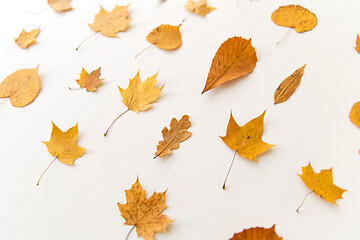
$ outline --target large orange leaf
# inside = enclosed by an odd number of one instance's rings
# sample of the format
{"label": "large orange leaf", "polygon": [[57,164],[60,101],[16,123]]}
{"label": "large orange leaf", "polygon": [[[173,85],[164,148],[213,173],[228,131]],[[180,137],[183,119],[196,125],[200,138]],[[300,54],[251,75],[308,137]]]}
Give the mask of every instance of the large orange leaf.
{"label": "large orange leaf", "polygon": [[234,234],[234,236],[229,240],[282,240],[283,238],[278,236],[276,232],[275,231],[275,225],[274,225],[270,228],[256,227],[254,228],[244,229],[242,232]]}

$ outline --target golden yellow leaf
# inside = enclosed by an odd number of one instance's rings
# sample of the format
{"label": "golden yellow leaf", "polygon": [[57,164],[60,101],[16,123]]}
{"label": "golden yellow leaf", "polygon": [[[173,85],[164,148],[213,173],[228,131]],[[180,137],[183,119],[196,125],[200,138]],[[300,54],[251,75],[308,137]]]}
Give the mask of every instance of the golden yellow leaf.
{"label": "golden yellow leaf", "polygon": [[280,26],[289,27],[293,28],[297,32],[299,33],[311,30],[317,25],[317,19],[315,14],[311,12],[307,9],[301,6],[297,5],[288,5],[286,6],[282,6],[273,12],[271,17],[273,22],[278,25]]}
{"label": "golden yellow leaf", "polygon": [[229,240],[282,240],[283,238],[278,236],[276,232],[275,231],[275,225],[274,225],[270,228],[256,227],[254,228],[244,229],[242,232],[234,234],[234,236]]}
{"label": "golden yellow leaf", "polygon": [[62,163],[72,165],[77,158],[81,157],[86,149],[81,147],[76,144],[78,133],[78,124],[72,127],[65,132],[62,132],[52,121],[52,126],[51,139],[47,142],[43,142],[46,146],[50,154],[56,158]]}
{"label": "golden yellow leaf", "polygon": [[336,204],[335,200],[342,199],[342,194],[347,191],[333,184],[333,178],[332,169],[322,170],[318,173],[315,173],[309,161],[308,166],[302,168],[302,175],[298,174],[308,188],[315,193],[325,200],[331,203]]}
{"label": "golden yellow leaf", "polygon": [[186,5],[185,6],[185,7],[188,11],[193,12],[200,15],[204,16],[212,11],[216,9],[216,8],[208,6],[207,5],[207,1],[205,0],[199,0],[196,2],[195,2],[192,0],[188,0]]}
{"label": "golden yellow leaf", "polygon": [[170,25],[166,24],[163,24],[158,27],[154,29],[150,32],[146,38],[146,40],[158,47],[162,49],[170,50],[175,49],[181,46],[182,42],[182,38],[179,29],[181,25],[175,26]]}
{"label": "golden yellow leaf", "polygon": [[31,103],[36,98],[40,91],[40,81],[38,75],[38,67],[32,69],[21,69],[13,73],[3,80],[0,85],[0,98],[8,98],[13,106],[18,107],[23,107]]}
{"label": "golden yellow leaf", "polygon": [[251,39],[247,40],[241,37],[236,37],[227,39],[220,47],[217,51],[214,58],[213,58],[211,66],[204,89],[203,89],[202,93],[214,88],[221,84],[248,74],[252,72],[256,65],[257,60],[255,48],[251,44]]}
{"label": "golden yellow leaf", "polygon": [[237,151],[239,155],[250,160],[257,161],[256,156],[262,153],[275,146],[262,141],[262,136],[264,128],[263,122],[264,120],[264,116],[266,111],[264,111],[259,117],[255,118],[243,126],[239,126],[234,119],[231,113],[229,122],[227,128],[226,136],[222,137],[221,138],[227,146],[228,146],[232,149]]}
{"label": "golden yellow leaf", "polygon": [[284,80],[283,81],[276,90],[274,94],[274,104],[282,103],[283,102],[290,98],[290,97],[295,91],[299,85],[301,81],[306,64],[300,68],[295,71],[292,75],[288,77]]}
{"label": "golden yellow leaf", "polygon": [[358,53],[360,53],[360,38],[358,33],[356,40],[356,47],[355,48]]}
{"label": "golden yellow leaf", "polygon": [[61,12],[67,11],[72,9],[71,5],[69,4],[71,0],[48,0],[48,5],[56,11]]}
{"label": "golden yellow leaf", "polygon": [[360,128],[360,101],[358,102],[356,102],[351,109],[349,116],[350,120],[358,127]]}
{"label": "golden yellow leaf", "polygon": [[99,13],[95,16],[94,24],[89,24],[89,26],[92,30],[96,32],[100,32],[103,35],[109,37],[118,37],[117,34],[119,32],[125,31],[131,19],[128,19],[128,9],[129,5],[125,6],[118,6],[117,4],[111,12],[107,12],[101,5]]}
{"label": "golden yellow leaf", "polygon": [[32,30],[29,32],[24,31],[26,30],[22,30],[22,31],[18,37],[18,38],[15,39],[15,43],[21,48],[25,49],[29,47],[28,46],[34,43],[35,42],[35,38],[38,36],[40,29],[38,28],[33,30]]}
{"label": "golden yellow leaf", "polygon": [[165,139],[161,141],[160,140],[158,145],[157,146],[157,150],[155,153],[155,157],[153,158],[159,157],[157,156],[162,157],[168,154],[171,154],[171,150],[173,149],[177,149],[179,146],[180,142],[182,142],[189,138],[192,134],[186,130],[190,127],[191,123],[189,120],[189,116],[188,115],[184,115],[179,122],[176,118],[172,118],[170,125],[170,129],[169,131],[167,127],[164,127],[162,131],[163,139]]}
{"label": "golden yellow leaf", "polygon": [[101,84],[104,79],[99,79],[100,75],[100,71],[101,67],[99,67],[99,68],[93,71],[89,74],[87,72],[83,67],[81,74],[80,75],[80,79],[76,79],[76,81],[81,87],[86,88],[87,91],[91,91],[92,92],[96,91],[97,87]]}
{"label": "golden yellow leaf", "polygon": [[117,203],[122,216],[125,220],[124,224],[129,225],[134,225],[136,228],[137,236],[142,237],[146,240],[152,240],[155,232],[166,232],[167,227],[173,220],[169,219],[167,216],[162,214],[162,211],[167,207],[165,203],[166,191],[162,193],[155,193],[149,198],[146,197],[146,193],[139,182],[138,177],[136,181],[132,186],[130,190],[125,190],[126,198],[126,204]]}
{"label": "golden yellow leaf", "polygon": [[149,77],[142,83],[140,79],[139,70],[135,77],[129,80],[129,84],[126,90],[119,87],[120,93],[123,99],[123,102],[128,109],[137,112],[141,111],[145,111],[151,108],[153,106],[149,103],[155,102],[159,96],[162,88],[155,88],[157,73],[151,77]]}

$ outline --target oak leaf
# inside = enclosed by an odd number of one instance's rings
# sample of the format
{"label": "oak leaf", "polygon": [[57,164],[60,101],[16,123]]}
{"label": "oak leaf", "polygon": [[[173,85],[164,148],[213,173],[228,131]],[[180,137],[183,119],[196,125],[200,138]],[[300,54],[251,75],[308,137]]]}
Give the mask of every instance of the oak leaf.
{"label": "oak leaf", "polygon": [[188,0],[185,6],[185,7],[188,11],[193,12],[200,15],[204,16],[216,9],[216,8],[209,6],[207,6],[207,0],[199,0],[196,2],[192,0]]}
{"label": "oak leaf", "polygon": [[162,131],[163,139],[165,139],[161,141],[160,140],[158,145],[157,146],[157,150],[155,153],[155,157],[153,158],[159,157],[157,156],[162,157],[168,154],[171,154],[171,150],[176,149],[179,147],[180,142],[182,142],[189,138],[192,134],[191,132],[187,131],[191,124],[189,120],[189,116],[188,115],[184,115],[179,122],[176,118],[172,118],[170,125],[170,129],[169,131],[167,127],[164,127]]}
{"label": "oak leaf", "polygon": [[284,102],[291,97],[291,96],[295,91],[299,85],[301,81],[306,64],[300,68],[296,70],[293,74],[288,77],[279,85],[274,94],[274,104],[276,104]]}
{"label": "oak leaf", "polygon": [[62,132],[52,121],[52,129],[50,141],[46,142],[43,142],[47,148],[49,153],[61,162],[65,164],[72,165],[76,159],[80,158],[83,154],[86,149],[79,146],[76,143],[78,135],[78,124],[72,127],[65,132]]}
{"label": "oak leaf", "polygon": [[132,186],[130,190],[125,190],[126,198],[126,204],[117,203],[122,216],[125,220],[124,224],[128,225],[132,225],[136,228],[137,236],[142,237],[146,240],[152,240],[155,232],[166,232],[167,227],[173,220],[169,219],[167,216],[162,214],[162,211],[167,207],[165,203],[166,191],[162,193],[155,193],[149,198],[146,197],[146,193],[139,182],[138,177],[136,181]]}
{"label": "oak leaf", "polygon": [[360,53],[360,38],[358,33],[356,40],[356,44],[355,48],[358,53]]}
{"label": "oak leaf", "polygon": [[33,30],[29,31],[31,32],[27,32],[24,30],[19,34],[18,38],[15,39],[15,43],[21,48],[25,49],[29,46],[35,42],[35,38],[38,36],[40,29],[38,28]]}
{"label": "oak leaf", "polygon": [[123,102],[128,109],[137,112],[141,111],[145,111],[151,108],[152,106],[150,103],[157,101],[157,97],[158,98],[163,87],[159,88],[155,88],[157,74],[147,78],[142,84],[141,79],[140,81],[139,70],[135,77],[129,80],[129,84],[127,88],[123,89],[118,86],[121,95],[123,99]]}
{"label": "oak leaf", "polygon": [[62,12],[67,11],[72,9],[71,5],[69,3],[72,1],[70,0],[48,0],[48,5],[56,11],[58,12]]}
{"label": "oak leaf", "polygon": [[314,192],[323,199],[331,203],[336,204],[335,200],[342,199],[342,194],[347,191],[333,184],[333,178],[332,169],[321,170],[319,173],[315,173],[309,161],[308,166],[302,168],[302,175],[298,174],[305,184],[310,190]]}
{"label": "oak leaf", "polygon": [[89,24],[89,26],[92,30],[96,32],[100,32],[103,35],[109,37],[118,37],[117,34],[119,32],[125,31],[131,19],[128,19],[128,9],[129,5],[123,6],[118,6],[117,4],[111,12],[107,12],[101,5],[99,13],[95,16],[94,22],[93,24]]}
{"label": "oak leaf", "polygon": [[264,128],[263,122],[266,110],[259,116],[255,118],[247,123],[243,126],[239,126],[234,119],[231,113],[229,122],[227,128],[226,136],[222,137],[221,138],[227,146],[234,150],[236,150],[239,155],[250,160],[257,161],[256,156],[262,153],[275,146],[262,141],[262,136]]}
{"label": "oak leaf", "polygon": [[275,225],[274,225],[270,228],[256,227],[254,228],[244,229],[242,232],[234,234],[234,236],[229,240],[282,240],[283,238],[278,236],[276,232],[275,231]]}
{"label": "oak leaf", "polygon": [[101,67],[99,67],[99,68],[91,72],[90,74],[83,68],[81,73],[80,75],[80,79],[76,79],[76,81],[80,86],[81,87],[85,88],[88,91],[95,92],[97,88],[102,82],[105,79],[99,79],[100,75],[100,71]]}
{"label": "oak leaf", "polygon": [[352,122],[358,127],[360,128],[360,101],[358,102],[356,102],[351,109],[349,116],[349,117],[351,121]]}
{"label": "oak leaf", "polygon": [[18,107],[23,107],[31,103],[36,98],[40,91],[40,82],[38,74],[38,67],[32,69],[21,69],[11,74],[1,82],[0,87],[0,98],[8,98],[13,106]]}
{"label": "oak leaf", "polygon": [[163,24],[158,27],[154,29],[150,32],[146,38],[146,40],[158,47],[162,49],[170,50],[175,49],[181,46],[182,44],[182,39],[181,34],[179,30],[181,24],[177,26],[174,26],[166,24]]}
{"label": "oak leaf", "polygon": [[247,40],[241,37],[236,37],[227,39],[220,47],[217,51],[212,61],[211,67],[209,72],[205,86],[202,92],[203,93],[218,86],[219,85],[229,81],[246,75],[252,72],[256,65],[257,59],[256,52],[254,48],[251,43],[251,39]]}
{"label": "oak leaf", "polygon": [[273,22],[278,25],[281,26],[293,28],[295,31],[299,33],[311,30],[317,25],[317,20],[316,15],[307,9],[301,6],[297,5],[288,5],[286,6],[282,6],[273,12],[271,17]]}

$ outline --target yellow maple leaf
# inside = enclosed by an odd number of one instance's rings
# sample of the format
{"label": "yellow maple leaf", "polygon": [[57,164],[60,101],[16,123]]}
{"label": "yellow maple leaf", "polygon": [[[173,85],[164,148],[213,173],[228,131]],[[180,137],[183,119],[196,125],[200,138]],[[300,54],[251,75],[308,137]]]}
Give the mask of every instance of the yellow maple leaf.
{"label": "yellow maple leaf", "polygon": [[289,27],[295,29],[295,31],[299,33],[311,30],[317,25],[317,20],[316,15],[307,9],[301,6],[297,5],[289,5],[285,6],[282,6],[273,12],[271,17],[273,22],[278,25],[280,26]]}
{"label": "yellow maple leaf", "polygon": [[67,11],[72,9],[71,5],[69,3],[72,1],[70,0],[48,0],[48,5],[56,11],[58,12],[62,12]]}
{"label": "yellow maple leaf", "polygon": [[234,119],[231,113],[229,122],[227,128],[226,136],[222,137],[221,138],[227,146],[234,150],[236,150],[239,155],[250,160],[257,161],[256,156],[262,153],[275,146],[262,141],[262,136],[264,128],[263,122],[266,110],[259,117],[255,118],[243,126],[239,126]]}
{"label": "yellow maple leaf", "polygon": [[96,32],[100,32],[103,35],[109,37],[118,37],[117,34],[119,32],[125,31],[131,19],[128,19],[128,9],[129,5],[125,6],[118,6],[117,4],[111,12],[107,12],[101,5],[99,13],[95,16],[94,24],[89,24],[89,26],[92,30]]}
{"label": "yellow maple leaf", "polygon": [[33,30],[32,30],[29,32],[27,32],[23,29],[21,33],[19,34],[18,38],[15,39],[15,43],[21,48],[25,49],[29,46],[35,42],[35,38],[38,36],[40,29],[38,28]]}
{"label": "yellow maple leaf", "polygon": [[21,69],[13,73],[3,80],[0,85],[0,98],[8,98],[13,106],[18,107],[23,107],[31,103],[36,98],[40,91],[40,82],[38,74],[38,67],[31,69]]}
{"label": "yellow maple leaf", "polygon": [[242,232],[234,234],[234,236],[229,240],[282,240],[283,238],[278,236],[276,232],[275,231],[275,225],[274,225],[270,228],[256,227],[254,228],[244,229]]}
{"label": "yellow maple leaf", "polygon": [[80,79],[76,79],[76,81],[80,86],[81,87],[85,88],[88,91],[95,92],[97,88],[102,82],[105,79],[100,79],[99,80],[101,67],[99,67],[99,68],[93,71],[89,74],[83,67],[80,75]]}
{"label": "yellow maple leaf", "polygon": [[162,131],[163,139],[165,139],[161,141],[160,140],[158,145],[157,146],[157,150],[155,153],[155,157],[153,158],[159,157],[157,156],[162,157],[168,154],[171,154],[171,150],[179,147],[180,142],[182,142],[189,138],[192,134],[186,130],[190,127],[191,123],[189,120],[189,116],[188,115],[184,115],[179,122],[176,118],[172,118],[170,125],[170,129],[169,131],[167,127],[164,127]]}
{"label": "yellow maple leaf", "polygon": [[315,173],[309,161],[308,166],[302,168],[302,175],[298,174],[305,184],[310,190],[314,192],[323,199],[331,203],[336,204],[335,200],[342,199],[342,194],[347,191],[333,184],[333,178],[332,169],[321,170],[319,173]]}
{"label": "yellow maple leaf", "polygon": [[356,43],[356,44],[355,48],[358,53],[360,53],[360,39],[359,34],[357,34]]}
{"label": "yellow maple leaf", "polygon": [[167,227],[173,220],[169,219],[167,216],[162,214],[162,211],[167,207],[165,203],[166,191],[162,193],[155,193],[149,198],[146,197],[146,193],[139,182],[138,177],[136,181],[132,186],[130,190],[125,190],[126,198],[126,204],[117,203],[122,216],[125,220],[125,224],[134,226],[130,231],[136,226],[137,237],[142,237],[146,240],[152,240],[155,232],[166,232]]}
{"label": "yellow maple leaf", "polygon": [[252,72],[256,65],[257,60],[256,52],[254,48],[251,43],[251,39],[249,40],[240,37],[236,37],[230,38],[221,44],[214,57],[210,68],[205,86],[202,92],[203,93],[218,86],[219,85],[229,81],[246,75]]}
{"label": "yellow maple leaf", "polygon": [[188,11],[193,12],[200,15],[204,16],[209,13],[216,9],[216,8],[209,6],[207,6],[207,0],[200,0],[196,2],[192,0],[188,0],[185,6],[185,7]]}
{"label": "yellow maple leaf", "polygon": [[175,49],[181,46],[182,44],[182,39],[181,34],[179,30],[181,24],[177,26],[174,26],[166,24],[161,24],[160,26],[154,29],[150,32],[146,38],[146,40],[158,47],[162,49],[170,50]]}
{"label": "yellow maple leaf", "polygon": [[303,75],[304,69],[306,65],[303,65],[302,67],[298,69],[291,75],[284,80],[282,82],[278,87],[275,92],[274,95],[274,104],[276,104],[284,102],[291,97],[291,96],[295,91],[299,85],[301,81]]}

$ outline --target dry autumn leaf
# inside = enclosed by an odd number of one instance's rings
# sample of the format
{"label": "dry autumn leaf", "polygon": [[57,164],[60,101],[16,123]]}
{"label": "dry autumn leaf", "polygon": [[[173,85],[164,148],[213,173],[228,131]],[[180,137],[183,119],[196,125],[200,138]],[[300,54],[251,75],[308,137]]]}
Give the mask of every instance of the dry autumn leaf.
{"label": "dry autumn leaf", "polygon": [[290,98],[290,97],[295,91],[299,85],[301,81],[306,64],[300,68],[295,71],[292,75],[288,77],[284,80],[283,81],[276,90],[274,94],[274,104],[282,103],[283,102]]}
{"label": "dry autumn leaf", "polygon": [[86,89],[86,91],[88,91],[95,92],[98,86],[101,84],[104,79],[99,79],[100,75],[100,71],[101,67],[99,67],[99,68],[93,71],[89,74],[87,72],[83,67],[81,74],[80,75],[80,79],[76,79],[76,81],[80,86],[81,87]]}
{"label": "dry autumn leaf", "polygon": [[62,12],[67,11],[72,9],[72,8],[70,4],[71,0],[48,0],[48,5],[56,11],[58,12]]}
{"label": "dry autumn leaf", "polygon": [[46,171],[56,159],[65,164],[72,165],[76,159],[80,158],[83,154],[86,149],[79,146],[76,143],[78,135],[78,124],[72,127],[65,132],[62,132],[52,121],[52,129],[50,141],[47,142],[43,142],[46,146],[50,154],[55,157],[54,159],[46,169],[41,176],[37,184],[38,185],[43,175]]}
{"label": "dry autumn leaf", "polygon": [[129,80],[129,84],[126,90],[118,86],[121,95],[123,99],[123,102],[127,108],[127,110],[120,114],[111,124],[103,136],[106,136],[109,130],[114,123],[119,118],[129,110],[136,112],[145,111],[151,108],[152,106],[150,103],[157,101],[157,97],[158,98],[163,87],[159,88],[155,88],[157,74],[147,78],[142,84],[141,79],[140,81],[139,70],[135,77]]}
{"label": "dry autumn leaf", "polygon": [[128,9],[129,5],[125,6],[118,6],[117,4],[111,12],[107,12],[101,5],[99,13],[95,16],[94,22],[93,24],[89,24],[89,27],[95,32],[99,32],[103,35],[109,37],[118,37],[117,34],[119,32],[125,31],[131,19],[128,19]]}
{"label": "dry autumn leaf", "polygon": [[234,234],[234,236],[229,240],[282,240],[283,238],[278,236],[276,232],[275,231],[275,225],[274,225],[270,228],[256,227],[254,228],[244,229],[242,232]]}
{"label": "dry autumn leaf", "polygon": [[358,53],[360,53],[360,38],[358,33],[356,40],[356,47],[355,48]]}
{"label": "dry autumn leaf", "polygon": [[264,128],[263,123],[266,109],[259,117],[255,118],[247,123],[243,126],[239,126],[234,119],[231,113],[229,122],[227,128],[226,136],[222,137],[221,138],[226,145],[235,151],[235,153],[230,167],[224,182],[223,189],[225,188],[226,181],[235,158],[236,152],[241,156],[250,160],[257,161],[257,155],[265,152],[270,148],[275,146],[262,141],[262,136]]}
{"label": "dry autumn leaf", "polygon": [[216,8],[209,6],[207,6],[207,1],[205,0],[200,0],[196,2],[192,0],[188,0],[185,6],[185,7],[188,11],[193,12],[202,16],[205,16],[209,13],[216,9]]}
{"label": "dry autumn leaf", "polygon": [[182,142],[189,138],[192,134],[186,130],[190,127],[191,123],[189,120],[189,116],[188,115],[184,115],[179,122],[176,118],[172,118],[170,125],[170,129],[169,131],[167,127],[164,127],[162,131],[163,139],[165,139],[161,141],[160,140],[158,145],[157,146],[157,150],[155,153],[155,157],[153,158],[159,157],[157,156],[162,157],[168,154],[171,154],[171,150],[176,149],[179,147],[180,142]]}
{"label": "dry autumn leaf", "polygon": [[124,224],[133,226],[128,235],[129,236],[130,232],[136,227],[137,236],[142,237],[146,240],[152,240],[155,232],[166,232],[167,227],[173,220],[169,219],[167,216],[162,214],[162,211],[167,207],[165,203],[166,191],[162,193],[155,193],[149,198],[146,197],[146,193],[139,182],[138,177],[136,181],[132,186],[130,190],[125,190],[126,198],[126,204],[117,203],[122,216],[125,220]]}
{"label": "dry autumn leaf", "polygon": [[202,92],[203,93],[218,86],[219,85],[229,81],[246,75],[250,73],[254,70],[257,61],[256,52],[254,48],[251,44],[251,39],[247,40],[241,37],[235,37],[230,38],[223,43],[217,51],[212,61],[211,67],[209,72],[205,86]]}
{"label": "dry autumn leaf", "polygon": [[[323,199],[329,202],[337,205],[335,200],[342,199],[342,194],[347,191],[333,184],[333,178],[332,169],[321,170],[319,173],[315,173],[309,161],[308,166],[302,168],[302,175],[298,174],[305,184],[311,191],[315,193]],[[300,206],[297,211],[299,210]]]}
{"label": "dry autumn leaf", "polygon": [[358,127],[360,128],[360,101],[358,102],[356,102],[351,109],[349,116],[350,120]]}
{"label": "dry autumn leaf", "polygon": [[146,40],[153,44],[159,48],[169,50],[175,49],[181,46],[182,42],[182,38],[179,29],[181,25],[175,26],[170,25],[166,24],[163,24],[158,27],[154,29],[150,32],[146,38]]}
{"label": "dry autumn leaf", "polygon": [[18,107],[23,107],[31,103],[36,98],[40,91],[40,81],[38,75],[38,67],[31,69],[21,69],[13,73],[3,80],[0,85],[0,98],[8,98],[13,106]]}
{"label": "dry autumn leaf", "polygon": [[24,31],[26,30],[22,30],[22,31],[18,37],[18,38],[15,39],[15,43],[21,48],[25,49],[29,46],[35,42],[35,38],[38,36],[40,29],[38,28],[33,30],[32,30],[29,32]]}
{"label": "dry autumn leaf", "polygon": [[297,5],[289,5],[285,6],[282,6],[273,12],[271,17],[273,22],[278,25],[281,26],[293,28],[295,31],[299,33],[311,30],[317,25],[317,19],[315,14],[311,12],[307,9],[301,6]]}

